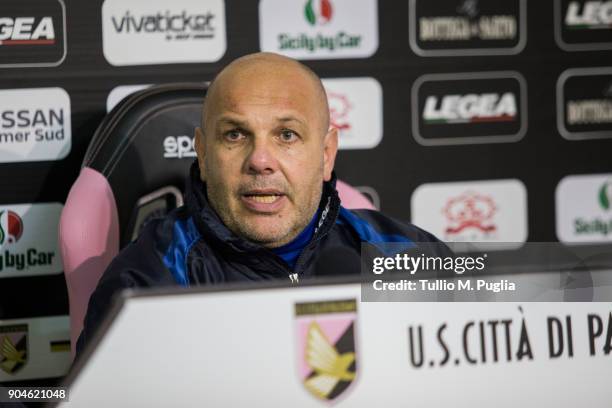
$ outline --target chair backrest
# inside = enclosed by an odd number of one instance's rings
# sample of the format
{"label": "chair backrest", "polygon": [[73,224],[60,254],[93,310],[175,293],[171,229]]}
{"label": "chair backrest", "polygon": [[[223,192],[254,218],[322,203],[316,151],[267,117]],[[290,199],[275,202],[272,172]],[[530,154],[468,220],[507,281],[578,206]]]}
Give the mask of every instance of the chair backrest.
{"label": "chair backrest", "polygon": [[[102,120],[87,149],[80,174],[70,191],[60,218],[59,238],[69,299],[72,350],[81,331],[90,296],[108,265],[121,248],[134,239],[145,223],[152,218],[162,216],[172,209],[182,205],[186,176],[195,156],[192,139],[195,127],[201,123],[201,111],[207,85],[202,83],[178,83],[154,86],[137,92],[125,98]],[[350,208],[375,208],[364,196],[345,183],[338,182],[339,194],[344,206]]]}

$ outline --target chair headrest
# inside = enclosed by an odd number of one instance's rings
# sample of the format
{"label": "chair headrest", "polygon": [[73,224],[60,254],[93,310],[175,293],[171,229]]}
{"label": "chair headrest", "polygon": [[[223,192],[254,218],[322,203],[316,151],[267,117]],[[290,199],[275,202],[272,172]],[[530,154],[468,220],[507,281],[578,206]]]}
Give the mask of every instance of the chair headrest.
{"label": "chair headrest", "polygon": [[195,156],[193,145],[194,128],[200,126],[202,106],[207,87],[205,83],[178,83],[154,86],[130,95],[121,101],[102,121],[95,133],[85,155],[82,167],[89,167],[101,173],[108,181],[114,194],[118,212],[122,247],[134,238],[145,221],[155,215],[162,215],[168,210],[182,204],[182,196],[186,176]]}

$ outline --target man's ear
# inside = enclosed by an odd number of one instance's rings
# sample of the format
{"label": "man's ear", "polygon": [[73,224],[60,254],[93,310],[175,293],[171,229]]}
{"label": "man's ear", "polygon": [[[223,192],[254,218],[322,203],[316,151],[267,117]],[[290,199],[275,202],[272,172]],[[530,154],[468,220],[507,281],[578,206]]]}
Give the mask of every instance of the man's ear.
{"label": "man's ear", "polygon": [[324,138],[324,181],[331,181],[332,173],[338,148],[338,130],[334,127],[330,127],[327,133]]}
{"label": "man's ear", "polygon": [[205,165],[205,150],[204,135],[202,130],[200,127],[196,127],[194,137],[194,147],[198,160],[199,167],[200,171],[200,177],[202,181],[205,181],[206,176]]}

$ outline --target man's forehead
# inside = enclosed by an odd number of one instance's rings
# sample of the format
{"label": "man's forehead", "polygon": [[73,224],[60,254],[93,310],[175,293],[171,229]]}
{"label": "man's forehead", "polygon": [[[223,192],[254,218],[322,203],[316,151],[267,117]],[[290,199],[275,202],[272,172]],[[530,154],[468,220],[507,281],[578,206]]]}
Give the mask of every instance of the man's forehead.
{"label": "man's forehead", "polygon": [[[214,118],[215,122],[220,125],[226,125],[244,127],[250,126],[253,118],[251,115],[245,115],[235,111],[228,110],[221,113]],[[254,117],[260,121],[269,121],[281,124],[298,124],[303,126],[307,126],[308,122],[299,112],[278,112],[277,113],[266,115],[265,117],[259,116]]]}
{"label": "man's forehead", "polygon": [[222,102],[229,104],[242,102],[243,98],[249,98],[250,103],[282,103],[297,99],[311,99],[314,104],[319,96],[315,82],[308,76],[302,72],[293,70],[263,70],[233,71],[217,79],[212,96],[220,98]]}
{"label": "man's forehead", "polygon": [[272,108],[287,111],[283,114],[295,113],[307,115],[315,111],[320,103],[312,93],[307,92],[302,88],[293,83],[278,83],[274,84],[268,81],[261,81],[255,85],[242,84],[230,87],[220,87],[212,102],[217,105],[215,110],[218,112],[228,111],[240,114],[248,114],[251,110],[267,109]]}
{"label": "man's forehead", "polygon": [[283,116],[294,116],[299,118],[323,115],[322,121],[326,122],[325,117],[328,113],[327,102],[327,97],[319,79],[313,72],[298,62],[282,56],[262,53],[244,57],[228,65],[216,78],[210,88],[206,99],[205,114],[215,114],[215,119],[227,112],[231,112],[241,115],[245,115],[260,108],[265,109],[272,107],[279,110],[278,115]]}

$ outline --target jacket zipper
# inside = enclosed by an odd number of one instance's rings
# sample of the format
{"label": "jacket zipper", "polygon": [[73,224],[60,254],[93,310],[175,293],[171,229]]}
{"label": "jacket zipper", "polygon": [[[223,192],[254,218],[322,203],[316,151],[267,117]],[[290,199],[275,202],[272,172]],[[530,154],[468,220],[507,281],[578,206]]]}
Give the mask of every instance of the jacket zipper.
{"label": "jacket zipper", "polygon": [[[304,248],[298,257],[296,261],[296,271],[298,266],[302,263],[300,262],[308,251],[315,246],[317,242],[321,240],[329,231],[324,234],[317,234],[322,226],[327,217],[330,210],[331,201],[331,197],[329,197],[320,219],[314,233],[315,235],[311,242]],[[297,272],[294,273],[290,273],[289,277],[293,285],[299,283],[299,276]]]}

